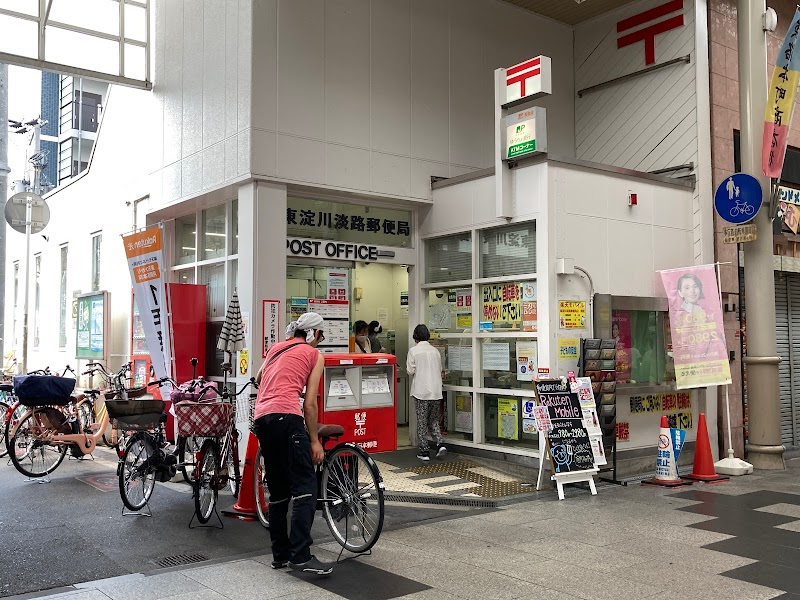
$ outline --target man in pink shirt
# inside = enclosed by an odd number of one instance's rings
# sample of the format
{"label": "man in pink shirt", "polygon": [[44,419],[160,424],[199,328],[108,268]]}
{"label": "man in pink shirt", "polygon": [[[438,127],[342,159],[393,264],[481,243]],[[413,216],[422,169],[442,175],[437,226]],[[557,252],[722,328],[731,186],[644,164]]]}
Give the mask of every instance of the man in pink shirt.
{"label": "man in pink shirt", "polygon": [[[260,371],[260,382],[254,413],[254,430],[260,442],[269,494],[269,516],[273,558],[272,567],[278,569],[288,566],[295,570],[320,575],[330,574],[333,567],[320,561],[310,553],[311,529],[316,508],[317,480],[314,464],[322,463],[324,452],[317,435],[317,396],[319,381],[323,373],[324,359],[315,347],[324,339],[322,317],[315,313],[305,313],[291,325],[292,339],[271,346]],[[288,504],[294,499],[290,535],[287,529]],[[305,386],[306,392],[302,408],[300,398]]]}

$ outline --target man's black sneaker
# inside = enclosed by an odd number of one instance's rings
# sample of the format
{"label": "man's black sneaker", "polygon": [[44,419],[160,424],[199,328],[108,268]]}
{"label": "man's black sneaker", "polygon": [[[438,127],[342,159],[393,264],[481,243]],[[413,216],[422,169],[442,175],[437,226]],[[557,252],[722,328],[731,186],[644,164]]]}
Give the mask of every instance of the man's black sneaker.
{"label": "man's black sneaker", "polygon": [[272,560],[271,565],[272,569],[282,569],[286,567],[288,563],[288,560]]}
{"label": "man's black sneaker", "polygon": [[424,462],[429,462],[430,458],[428,453],[426,452],[417,452],[419,453],[415,456],[419,459]]}
{"label": "man's black sneaker", "polygon": [[332,572],[333,568],[331,564],[320,562],[313,554],[310,559],[303,563],[295,563],[289,562],[288,565],[292,570],[319,575],[327,575]]}

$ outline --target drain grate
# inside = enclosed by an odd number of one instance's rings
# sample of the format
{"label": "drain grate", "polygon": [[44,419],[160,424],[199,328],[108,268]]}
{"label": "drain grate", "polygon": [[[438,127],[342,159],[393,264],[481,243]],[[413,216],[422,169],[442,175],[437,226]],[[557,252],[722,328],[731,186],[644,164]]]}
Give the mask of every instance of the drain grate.
{"label": "drain grate", "polygon": [[385,493],[384,497],[386,501],[390,501],[406,503],[458,506],[489,508],[495,508],[499,504],[497,500],[462,498],[450,496],[439,496],[409,494]]}
{"label": "drain grate", "polygon": [[154,561],[157,565],[163,568],[166,568],[195,563],[202,562],[208,560],[208,557],[202,554],[179,554],[158,559]]}

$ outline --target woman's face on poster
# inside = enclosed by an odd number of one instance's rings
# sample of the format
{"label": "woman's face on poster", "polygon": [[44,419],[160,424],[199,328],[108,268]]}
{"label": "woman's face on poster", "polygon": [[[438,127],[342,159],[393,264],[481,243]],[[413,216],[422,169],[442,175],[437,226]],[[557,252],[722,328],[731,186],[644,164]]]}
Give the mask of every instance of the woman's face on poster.
{"label": "woman's face on poster", "polygon": [[699,301],[701,292],[700,288],[697,283],[693,278],[684,278],[681,282],[678,292],[679,296],[686,302],[691,304],[695,304]]}

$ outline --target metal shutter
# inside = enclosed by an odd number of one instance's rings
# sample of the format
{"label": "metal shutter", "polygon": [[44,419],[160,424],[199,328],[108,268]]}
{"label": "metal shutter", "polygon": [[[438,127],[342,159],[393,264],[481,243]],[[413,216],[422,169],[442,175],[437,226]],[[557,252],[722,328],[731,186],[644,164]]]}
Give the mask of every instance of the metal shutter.
{"label": "metal shutter", "polygon": [[426,240],[425,256],[426,268],[426,283],[434,283],[465,280],[472,279],[472,249],[471,234],[467,232],[456,235]]}
{"label": "metal shutter", "polygon": [[790,343],[792,403],[792,409],[793,439],[790,443],[795,446],[800,445],[800,276],[793,274],[787,276],[787,282],[789,305],[790,329],[789,333]]}
{"label": "metal shutter", "polygon": [[[775,300],[776,334],[777,351],[782,360],[779,365],[780,417],[781,443],[792,445],[794,441],[794,429],[792,419],[792,375],[790,349],[790,327],[787,277],[783,273],[777,272],[775,278]],[[798,309],[800,309],[800,295],[798,301]]]}

